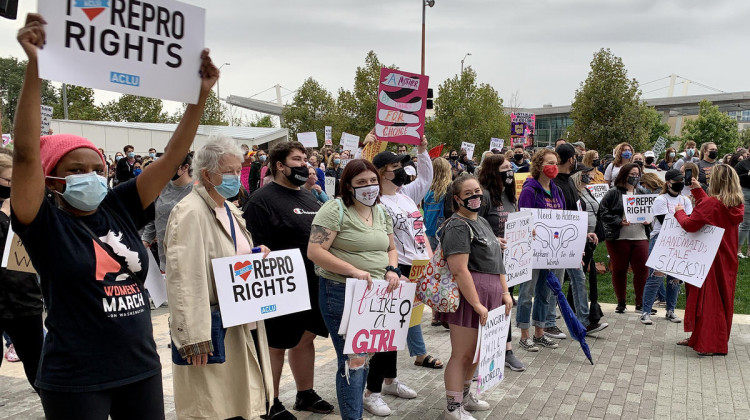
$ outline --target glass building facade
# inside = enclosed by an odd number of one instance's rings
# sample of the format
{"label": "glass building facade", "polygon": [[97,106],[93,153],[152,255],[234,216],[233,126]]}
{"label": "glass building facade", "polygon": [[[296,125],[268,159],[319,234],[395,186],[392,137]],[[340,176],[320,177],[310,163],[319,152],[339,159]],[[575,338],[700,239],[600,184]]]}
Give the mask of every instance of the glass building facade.
{"label": "glass building facade", "polygon": [[550,116],[536,115],[535,142],[534,147],[544,147],[550,145],[554,145],[555,140],[559,138],[565,138],[567,128],[573,124],[572,119],[567,115]]}

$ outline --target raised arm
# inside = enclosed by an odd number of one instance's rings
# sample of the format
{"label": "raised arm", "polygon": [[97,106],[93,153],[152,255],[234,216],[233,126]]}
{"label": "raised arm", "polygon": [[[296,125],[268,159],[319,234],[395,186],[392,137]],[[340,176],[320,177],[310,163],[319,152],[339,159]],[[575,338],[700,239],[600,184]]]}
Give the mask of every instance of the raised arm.
{"label": "raised arm", "polygon": [[420,145],[418,146],[417,161],[417,178],[411,183],[402,188],[402,192],[410,197],[416,204],[422,201],[429,190],[433,179],[433,169],[431,159],[427,150],[428,142],[426,136],[423,136]]}
{"label": "raised arm", "polygon": [[28,225],[35,219],[43,201],[45,184],[40,155],[41,118],[40,114],[41,98],[41,81],[39,77],[37,55],[38,49],[43,47],[46,35],[43,25],[47,23],[39,14],[28,14],[24,27],[19,30],[17,38],[28,58],[22,89],[19,98],[15,118],[15,140],[14,145],[11,199],[14,215],[21,224]]}
{"label": "raised arm", "polygon": [[199,99],[197,104],[189,104],[175,132],[166,147],[164,153],[160,158],[149,165],[147,170],[142,173],[137,179],[137,187],[143,208],[147,208],[157,197],[175,173],[187,154],[196,134],[209,92],[218,79],[219,71],[210,58],[208,49],[204,49],[201,54],[202,63],[200,70],[201,85]]}

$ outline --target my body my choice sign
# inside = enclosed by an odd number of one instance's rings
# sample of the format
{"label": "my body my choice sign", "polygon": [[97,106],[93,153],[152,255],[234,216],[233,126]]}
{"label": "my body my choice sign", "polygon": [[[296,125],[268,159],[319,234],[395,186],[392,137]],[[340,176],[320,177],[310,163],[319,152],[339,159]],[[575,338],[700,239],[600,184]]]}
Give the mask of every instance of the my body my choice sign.
{"label": "my body my choice sign", "polygon": [[127,1],[123,0],[39,0],[38,11],[47,20],[45,48],[39,51],[39,71],[42,78],[110,91],[197,104],[200,90],[199,68],[201,63],[200,54],[204,46],[205,10],[188,4],[172,0]]}
{"label": "my body my choice sign", "polygon": [[272,252],[264,259],[261,254],[243,255],[214,259],[212,263],[216,287],[224,328],[311,309],[309,298],[307,272],[299,249]]}

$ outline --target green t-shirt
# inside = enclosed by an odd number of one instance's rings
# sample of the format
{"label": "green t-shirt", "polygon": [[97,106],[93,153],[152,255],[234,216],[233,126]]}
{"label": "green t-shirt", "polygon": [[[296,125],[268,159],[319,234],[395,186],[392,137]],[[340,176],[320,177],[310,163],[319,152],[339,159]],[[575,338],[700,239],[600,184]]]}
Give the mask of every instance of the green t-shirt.
{"label": "green t-shirt", "polygon": [[[393,232],[392,221],[387,212],[379,205],[373,206],[373,226],[367,226],[361,219],[354,208],[345,206],[340,199],[327,201],[318,211],[313,221],[313,225],[317,225],[338,233],[329,249],[334,256],[352,265],[358,269],[369,272],[373,279],[381,279],[385,278],[385,269],[389,264],[388,254],[389,240],[388,235]],[[339,274],[330,272],[316,265],[316,274],[324,278],[340,282],[345,282],[347,277]],[[340,212],[343,206],[343,218]]]}

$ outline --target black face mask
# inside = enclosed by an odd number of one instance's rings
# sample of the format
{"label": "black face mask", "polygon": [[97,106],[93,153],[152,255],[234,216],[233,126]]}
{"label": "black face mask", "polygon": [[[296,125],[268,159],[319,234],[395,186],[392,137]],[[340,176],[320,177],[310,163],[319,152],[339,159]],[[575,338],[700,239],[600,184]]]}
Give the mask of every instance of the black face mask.
{"label": "black face mask", "polygon": [[650,157],[645,158],[646,164],[650,165],[654,162],[654,158]]}
{"label": "black face mask", "polygon": [[711,159],[716,159],[718,156],[718,152],[716,151],[711,151],[708,153],[708,157]]}
{"label": "black face mask", "polygon": [[393,171],[390,171],[394,173],[394,178],[390,181],[399,188],[410,181],[410,177],[403,168],[399,168]]}
{"label": "black face mask", "polygon": [[284,174],[290,183],[296,186],[301,186],[307,182],[309,175],[309,171],[306,165],[296,167],[292,167],[285,165],[291,170],[290,175]]}
{"label": "black face mask", "polygon": [[481,206],[481,202],[483,195],[477,194],[466,198],[462,200],[462,206],[468,210],[475,213],[479,211]]}
{"label": "black face mask", "polygon": [[172,178],[172,179],[170,180],[175,181],[180,178],[182,174],[179,173],[179,168],[178,170]]}
{"label": "black face mask", "polygon": [[670,189],[676,193],[680,193],[684,188],[685,186],[684,182],[674,182],[670,187]]}
{"label": "black face mask", "polygon": [[1,185],[0,186],[0,199],[4,199],[2,200],[8,199],[10,198],[11,188],[12,187]]}
{"label": "black face mask", "polygon": [[523,159],[524,155],[522,154],[514,154],[514,159],[517,161],[521,161]]}
{"label": "black face mask", "polygon": [[587,184],[589,184],[591,181],[591,176],[588,174],[582,174],[581,177],[581,182]]}
{"label": "black face mask", "polygon": [[640,181],[640,177],[636,176],[629,176],[627,179],[627,183],[635,187],[636,186],[638,185]]}
{"label": "black face mask", "polygon": [[502,180],[505,184],[512,184],[514,181],[514,174],[512,170],[501,172],[500,171],[500,175]]}
{"label": "black face mask", "polygon": [[638,165],[638,166],[642,168],[644,164],[644,162],[642,161],[635,161],[634,163]]}
{"label": "black face mask", "polygon": [[592,164],[595,168],[596,167],[600,166],[601,162],[600,163],[600,159],[595,159],[597,160],[593,160]]}
{"label": "black face mask", "polygon": [[452,160],[457,160],[458,158],[458,156],[456,155],[451,155],[450,158]]}

